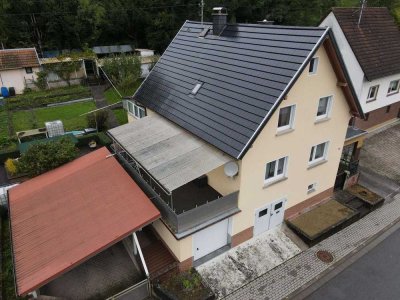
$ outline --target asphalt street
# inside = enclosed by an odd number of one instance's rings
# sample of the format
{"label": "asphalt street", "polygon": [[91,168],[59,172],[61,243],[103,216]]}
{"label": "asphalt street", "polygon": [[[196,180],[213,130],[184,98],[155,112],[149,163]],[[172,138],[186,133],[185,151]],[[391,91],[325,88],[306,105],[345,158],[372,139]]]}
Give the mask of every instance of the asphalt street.
{"label": "asphalt street", "polygon": [[400,299],[400,229],[397,230],[363,256],[334,277],[305,299],[312,300],[318,300],[322,299],[326,300],[333,299],[338,300],[342,299],[363,300],[373,299],[386,300],[391,300]]}

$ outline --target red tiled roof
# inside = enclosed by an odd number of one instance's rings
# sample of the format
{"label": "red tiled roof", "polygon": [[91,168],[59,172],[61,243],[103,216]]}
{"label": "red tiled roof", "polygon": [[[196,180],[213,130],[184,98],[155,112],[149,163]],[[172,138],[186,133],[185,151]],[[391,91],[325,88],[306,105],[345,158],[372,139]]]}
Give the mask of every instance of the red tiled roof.
{"label": "red tiled roof", "polygon": [[16,69],[28,67],[39,67],[40,65],[36,50],[35,48],[26,48],[22,49],[12,49],[0,50],[0,70]]}
{"label": "red tiled roof", "polygon": [[34,290],[71,269],[137,230],[159,218],[160,213],[143,192],[125,171],[114,157],[105,158],[111,153],[105,148],[101,148],[70,163],[25,182],[9,191],[9,202],[13,251],[15,264],[17,293],[22,296]]}
{"label": "red tiled roof", "polygon": [[360,24],[358,27],[359,12],[359,8],[333,8],[332,11],[335,16],[367,78],[370,81],[379,78],[400,73],[400,31],[398,26],[395,22],[388,9],[384,7],[366,7],[363,12]]}

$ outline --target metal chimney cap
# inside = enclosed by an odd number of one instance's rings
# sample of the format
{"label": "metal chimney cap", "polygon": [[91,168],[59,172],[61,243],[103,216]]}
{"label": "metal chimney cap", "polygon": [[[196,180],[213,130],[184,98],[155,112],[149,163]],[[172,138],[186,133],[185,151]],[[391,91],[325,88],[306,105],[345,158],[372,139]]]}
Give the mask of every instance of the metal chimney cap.
{"label": "metal chimney cap", "polygon": [[227,13],[227,9],[224,7],[214,7],[213,10],[213,15],[226,15]]}

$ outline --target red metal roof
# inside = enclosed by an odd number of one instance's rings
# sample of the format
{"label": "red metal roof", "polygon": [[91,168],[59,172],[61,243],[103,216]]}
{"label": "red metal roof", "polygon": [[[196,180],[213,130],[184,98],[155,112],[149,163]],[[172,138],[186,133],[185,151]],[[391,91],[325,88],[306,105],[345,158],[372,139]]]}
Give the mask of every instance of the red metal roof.
{"label": "red metal roof", "polygon": [[105,158],[111,153],[105,148],[101,148],[70,163],[25,182],[9,191],[9,202],[13,251],[15,264],[17,292],[20,295],[25,295],[50,281],[132,233],[160,217],[160,213],[143,192],[125,171],[114,157]]}

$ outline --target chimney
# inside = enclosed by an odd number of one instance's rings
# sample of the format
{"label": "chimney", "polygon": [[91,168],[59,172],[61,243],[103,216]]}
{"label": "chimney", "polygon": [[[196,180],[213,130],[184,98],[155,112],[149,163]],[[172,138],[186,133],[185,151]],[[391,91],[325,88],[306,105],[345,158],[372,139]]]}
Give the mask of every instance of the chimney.
{"label": "chimney", "polygon": [[213,15],[213,35],[217,35],[217,36],[221,35],[227,24],[227,12],[226,8],[222,7],[215,7],[214,9],[213,7],[213,12],[212,17]]}

